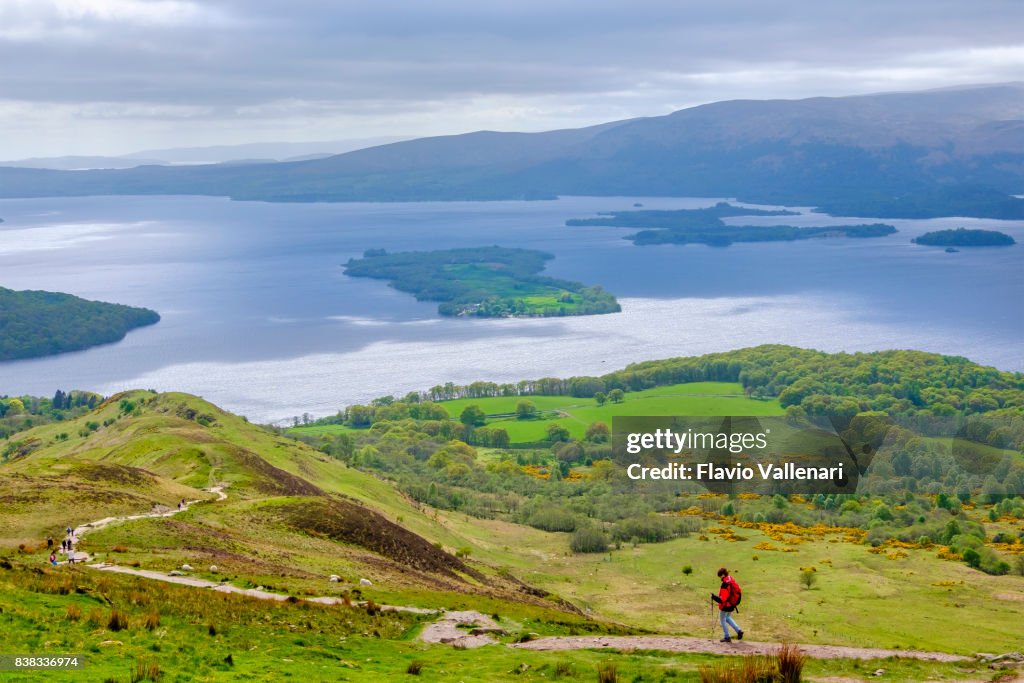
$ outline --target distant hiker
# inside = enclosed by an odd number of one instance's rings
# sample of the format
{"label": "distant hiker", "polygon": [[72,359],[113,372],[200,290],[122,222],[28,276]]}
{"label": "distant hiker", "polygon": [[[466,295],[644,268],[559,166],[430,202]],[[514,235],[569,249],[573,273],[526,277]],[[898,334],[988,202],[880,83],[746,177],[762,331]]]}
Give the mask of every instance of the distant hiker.
{"label": "distant hiker", "polygon": [[57,558],[55,553],[51,551],[50,555],[49,560],[52,566],[57,566]]}
{"label": "distant hiker", "polygon": [[69,548],[68,557],[68,564],[70,565],[74,565],[75,563],[75,554],[73,548]]}
{"label": "distant hiker", "polygon": [[70,527],[66,527],[66,532],[69,537],[72,536],[72,530]]}
{"label": "distant hiker", "polygon": [[182,508],[182,504],[180,501],[177,505],[177,508],[179,512],[180,512]]}
{"label": "distant hiker", "polygon": [[711,594],[711,600],[718,604],[720,624],[723,630],[724,636],[720,642],[731,642],[729,625],[735,630],[737,640],[742,640],[744,633],[733,619],[731,613],[736,611],[742,598],[742,592],[737,582],[729,574],[727,569],[723,567],[718,570],[717,575],[722,581],[718,595]]}
{"label": "distant hiker", "polygon": [[63,554],[66,550],[67,545],[67,541],[68,540],[64,539],[61,542],[61,553]]}
{"label": "distant hiker", "polygon": [[47,548],[52,551],[54,545],[54,541],[52,537],[48,537],[47,540]]}

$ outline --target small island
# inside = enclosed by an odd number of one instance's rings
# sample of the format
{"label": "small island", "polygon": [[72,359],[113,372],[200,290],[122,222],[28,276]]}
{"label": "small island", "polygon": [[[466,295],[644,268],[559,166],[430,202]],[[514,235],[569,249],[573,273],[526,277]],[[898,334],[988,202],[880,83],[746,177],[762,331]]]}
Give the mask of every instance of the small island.
{"label": "small island", "polygon": [[879,224],[801,227],[785,225],[765,226],[739,226],[726,224],[721,218],[745,216],[790,216],[798,214],[787,210],[766,210],[736,206],[721,202],[712,207],[702,209],[630,211],[615,212],[588,219],[571,219],[565,222],[569,226],[641,227],[646,229],[625,237],[637,245],[678,244],[701,244],[725,248],[735,242],[755,242],[788,241],[831,237],[866,238],[886,236],[897,232],[896,228],[886,224]]}
{"label": "small island", "polygon": [[368,250],[361,259],[351,259],[344,267],[348,276],[386,279],[394,289],[413,294],[418,300],[440,302],[438,309],[440,315],[470,317],[544,317],[601,314],[618,312],[622,309],[614,296],[601,288],[538,275],[552,255],[534,250],[493,246],[432,251],[389,253],[381,249]]}
{"label": "small island", "polygon": [[977,229],[968,229],[962,227],[955,229],[951,229],[929,232],[913,239],[912,242],[921,245],[947,247],[975,247],[998,246],[1011,246],[1016,243],[1013,237],[1007,234],[997,231]]}
{"label": "small island", "polygon": [[44,356],[85,349],[93,346],[120,341],[131,329],[156,323],[161,317],[150,309],[87,300],[68,294],[43,291],[16,291],[0,287],[0,362]]}

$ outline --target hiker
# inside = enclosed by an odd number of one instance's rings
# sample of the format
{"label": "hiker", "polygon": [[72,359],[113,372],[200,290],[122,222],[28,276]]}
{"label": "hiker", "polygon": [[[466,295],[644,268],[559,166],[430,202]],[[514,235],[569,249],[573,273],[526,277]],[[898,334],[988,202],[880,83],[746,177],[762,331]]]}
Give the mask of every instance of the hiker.
{"label": "hiker", "polygon": [[54,545],[54,541],[52,537],[53,536],[48,536],[47,541],[47,549],[52,551]]}
{"label": "hiker", "polygon": [[52,566],[57,566],[57,558],[55,553],[51,551],[50,555],[49,560]]}
{"label": "hiker", "polygon": [[742,640],[744,633],[732,617],[732,612],[736,611],[740,602],[742,595],[739,585],[729,574],[728,570],[723,567],[718,570],[717,575],[722,581],[718,595],[711,594],[711,600],[719,606],[719,619],[724,635],[720,642],[731,642],[729,625],[735,630],[737,640]]}
{"label": "hiker", "polygon": [[61,542],[61,554],[65,554],[67,545],[67,540],[63,539]]}
{"label": "hiker", "polygon": [[177,506],[178,511],[180,512],[182,508],[182,504],[180,501]]}

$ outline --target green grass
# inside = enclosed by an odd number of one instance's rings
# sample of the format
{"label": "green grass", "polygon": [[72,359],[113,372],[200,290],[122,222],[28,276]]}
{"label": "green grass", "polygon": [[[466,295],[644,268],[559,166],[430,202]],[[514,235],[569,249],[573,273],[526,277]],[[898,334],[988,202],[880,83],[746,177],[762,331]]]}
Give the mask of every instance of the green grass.
{"label": "green grass", "polygon": [[[769,540],[759,531],[735,527],[735,532],[747,540],[729,542],[710,532],[704,541],[697,534],[660,544],[643,544],[603,554],[579,555],[567,554],[568,534],[546,532],[498,521],[468,519],[464,514],[443,514],[446,524],[473,541],[490,561],[506,564],[524,581],[544,588],[609,619],[663,632],[711,636],[713,623],[708,594],[718,586],[715,571],[726,565],[745,589],[739,622],[757,639],[892,648],[900,647],[971,654],[977,651],[1008,651],[1019,647],[1020,631],[1007,625],[1024,622],[1024,576],[988,576],[959,562],[937,559],[935,550],[906,550],[907,557],[898,559],[868,552],[868,546],[843,542],[841,534],[790,546]],[[800,567],[817,568],[818,582],[813,590],[805,590],[799,582]],[[797,549],[790,553],[754,549],[758,542]],[[681,572],[683,565],[692,565],[694,573],[687,577]],[[1000,619],[991,619],[993,605],[998,605]]]}
{"label": "green grass", "polygon": [[[47,681],[130,681],[139,663],[158,666],[162,682],[249,680],[257,681],[302,680],[548,681],[553,680],[594,680],[599,665],[613,663],[623,680],[698,681],[697,667],[725,660],[707,655],[676,655],[663,652],[625,653],[613,651],[536,652],[492,646],[476,650],[460,650],[444,645],[429,646],[414,639],[425,618],[398,614],[371,616],[363,610],[341,606],[274,603],[114,575],[46,570],[40,576],[16,565],[14,569],[0,571],[0,624],[4,631],[4,651],[39,654],[84,654],[84,670],[45,673]],[[885,681],[956,680],[967,676],[956,665],[890,659],[874,661],[809,662],[805,671],[812,676],[835,675],[865,676],[879,667],[886,670]],[[512,631],[534,628],[543,621],[504,611],[499,616],[501,625]],[[127,628],[113,632],[109,627],[110,601],[127,617]],[[4,673],[4,681],[36,681],[43,675],[38,672]],[[423,663],[419,678],[405,673],[414,660]],[[144,625],[150,613],[159,616],[152,631]],[[69,620],[69,609],[81,615]]]}
{"label": "green grass", "polygon": [[[486,426],[506,429],[513,443],[540,441],[545,438],[547,428],[552,424],[563,425],[575,438],[583,438],[588,425],[596,421],[606,422],[610,427],[613,416],[663,415],[700,416],[729,415],[738,416],[782,415],[784,411],[776,399],[758,400],[746,397],[740,383],[701,382],[663,386],[637,392],[627,392],[622,403],[607,402],[601,407],[594,399],[565,396],[519,396],[458,399],[440,403],[455,420],[467,406],[478,405],[489,417]],[[345,425],[314,425],[289,429],[287,434],[314,436],[354,431]],[[507,416],[515,413],[517,404],[522,401],[532,402],[541,413],[537,419],[522,420]]]}
{"label": "green grass", "polygon": [[665,415],[697,416],[706,415],[779,415],[784,412],[777,400],[756,400],[745,397],[741,384],[714,382],[702,382],[664,386],[642,391],[626,393],[623,403],[608,402],[599,406],[595,400],[561,396],[501,397],[474,399],[460,399],[441,403],[453,417],[457,417],[466,406],[477,405],[488,415],[514,413],[518,402],[525,400],[532,401],[543,413],[538,419],[520,420],[513,417],[489,418],[487,426],[506,429],[513,443],[544,440],[547,428],[552,424],[563,425],[575,438],[583,438],[588,424],[599,421],[610,425],[614,416]]}

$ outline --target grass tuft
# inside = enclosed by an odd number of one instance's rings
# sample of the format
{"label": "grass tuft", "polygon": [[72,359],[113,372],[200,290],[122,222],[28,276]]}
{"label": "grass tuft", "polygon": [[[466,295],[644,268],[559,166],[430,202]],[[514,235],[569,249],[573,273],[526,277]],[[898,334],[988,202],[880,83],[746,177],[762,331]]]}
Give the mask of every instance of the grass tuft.
{"label": "grass tuft", "polygon": [[128,615],[116,608],[112,608],[107,624],[108,629],[115,632],[128,629],[129,627]]}
{"label": "grass tuft", "polygon": [[603,662],[598,667],[597,677],[598,683],[618,683],[618,670],[616,664],[609,662]]}

